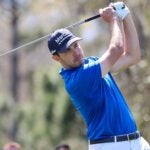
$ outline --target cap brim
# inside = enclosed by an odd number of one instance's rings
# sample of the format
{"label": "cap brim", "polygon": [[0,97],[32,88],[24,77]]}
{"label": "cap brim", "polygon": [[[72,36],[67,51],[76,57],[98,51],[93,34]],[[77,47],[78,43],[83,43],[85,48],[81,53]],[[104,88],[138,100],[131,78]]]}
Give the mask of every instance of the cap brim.
{"label": "cap brim", "polygon": [[70,45],[76,41],[79,41],[83,39],[79,37],[75,37],[71,39],[70,39],[65,46],[61,49],[60,53],[63,52],[64,52],[68,49]]}

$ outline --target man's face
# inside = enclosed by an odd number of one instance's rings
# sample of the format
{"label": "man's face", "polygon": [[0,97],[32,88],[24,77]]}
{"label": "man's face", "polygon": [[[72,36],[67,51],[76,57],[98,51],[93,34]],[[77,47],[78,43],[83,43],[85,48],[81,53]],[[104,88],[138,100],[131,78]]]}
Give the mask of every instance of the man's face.
{"label": "man's face", "polygon": [[[69,48],[64,52],[63,53],[59,53],[57,57],[56,55],[57,59],[57,61],[59,61],[62,65],[63,67],[67,69],[70,68],[74,68],[80,66],[82,63],[83,65],[83,52],[81,47],[78,41],[75,41],[75,42],[71,44]],[[55,57],[54,59],[56,60]]]}

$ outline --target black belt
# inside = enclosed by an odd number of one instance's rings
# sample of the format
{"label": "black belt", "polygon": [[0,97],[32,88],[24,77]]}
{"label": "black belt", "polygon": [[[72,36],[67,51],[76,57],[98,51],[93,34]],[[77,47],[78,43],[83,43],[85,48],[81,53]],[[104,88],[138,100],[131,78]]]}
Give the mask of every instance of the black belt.
{"label": "black belt", "polygon": [[115,142],[128,141],[137,139],[142,135],[138,132],[133,133],[124,135],[115,136],[107,138],[95,140],[90,140],[89,143],[92,144],[104,143]]}

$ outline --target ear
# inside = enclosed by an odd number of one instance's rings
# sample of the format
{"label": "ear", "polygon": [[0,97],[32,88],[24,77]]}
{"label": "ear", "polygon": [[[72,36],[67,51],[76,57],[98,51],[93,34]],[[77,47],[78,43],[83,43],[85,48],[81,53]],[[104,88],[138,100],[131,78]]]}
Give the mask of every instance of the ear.
{"label": "ear", "polygon": [[54,60],[59,62],[60,58],[59,55],[52,55],[52,59],[54,59]]}

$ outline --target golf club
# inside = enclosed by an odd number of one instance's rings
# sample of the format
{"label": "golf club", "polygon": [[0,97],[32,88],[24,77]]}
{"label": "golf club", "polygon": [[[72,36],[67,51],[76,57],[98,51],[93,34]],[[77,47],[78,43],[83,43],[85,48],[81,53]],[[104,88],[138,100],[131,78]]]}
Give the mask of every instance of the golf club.
{"label": "golf club", "polygon": [[[0,57],[10,53],[18,50],[24,47],[28,46],[32,44],[40,41],[46,38],[52,34],[50,33],[40,38],[36,39],[32,41],[22,45],[18,47],[4,52],[5,53],[0,54]],[[100,14],[96,14],[98,15],[95,15],[86,19],[75,23],[66,27],[63,27],[67,29],[68,29],[76,27],[88,22],[89,22],[102,16]],[[125,5],[121,8],[124,9]],[[113,7],[114,9],[115,11],[115,7]]]}
{"label": "golf club", "polygon": [[[40,38],[36,39],[32,41],[22,45],[18,47],[4,52],[5,53],[0,54],[0,57],[13,52],[18,50],[22,48],[30,45],[40,41],[46,38],[52,34],[50,33]],[[67,29],[68,29],[76,27],[84,23],[91,21],[100,17],[100,14],[93,16],[84,20],[80,21],[66,27],[63,27]]]}

